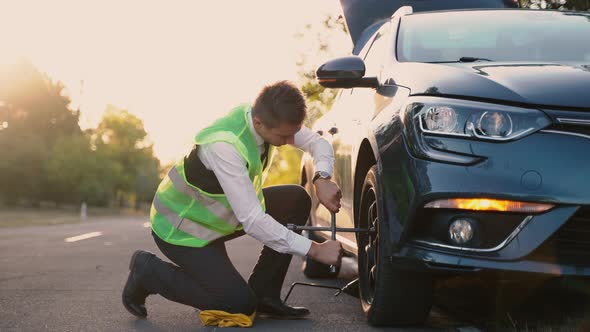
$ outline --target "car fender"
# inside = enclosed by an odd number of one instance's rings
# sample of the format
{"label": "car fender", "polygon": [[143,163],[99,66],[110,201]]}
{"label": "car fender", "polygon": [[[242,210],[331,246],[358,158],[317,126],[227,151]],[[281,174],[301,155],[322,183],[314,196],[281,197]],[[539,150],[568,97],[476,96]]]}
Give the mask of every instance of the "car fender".
{"label": "car fender", "polygon": [[[374,114],[367,128],[365,137],[357,143],[354,149],[354,163],[353,168],[355,172],[355,192],[360,197],[360,192],[364,179],[370,165],[363,165],[368,157],[369,149],[372,154],[374,163],[377,167],[378,214],[382,228],[382,235],[387,234],[389,247],[386,252],[393,252],[400,240],[403,228],[402,220],[407,212],[407,183],[400,180],[405,178],[402,165],[404,145],[401,133],[402,127],[400,112],[409,94],[409,89],[389,86],[384,97],[388,102]],[[358,218],[356,206],[359,202],[355,198],[355,219]]]}

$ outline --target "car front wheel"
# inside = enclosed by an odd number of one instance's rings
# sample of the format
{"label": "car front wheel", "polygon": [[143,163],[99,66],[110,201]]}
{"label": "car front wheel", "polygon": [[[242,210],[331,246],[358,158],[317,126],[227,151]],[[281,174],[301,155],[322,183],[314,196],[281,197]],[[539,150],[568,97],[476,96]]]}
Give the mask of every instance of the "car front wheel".
{"label": "car front wheel", "polygon": [[368,228],[372,231],[358,234],[358,253],[359,291],[362,308],[365,313],[367,320],[371,325],[401,325],[420,324],[424,322],[428,316],[432,302],[433,284],[431,276],[427,274],[396,269],[388,254],[383,252],[384,245],[387,238],[382,232],[384,228],[377,214],[379,206],[375,165],[367,173],[362,189],[359,209],[359,227]]}

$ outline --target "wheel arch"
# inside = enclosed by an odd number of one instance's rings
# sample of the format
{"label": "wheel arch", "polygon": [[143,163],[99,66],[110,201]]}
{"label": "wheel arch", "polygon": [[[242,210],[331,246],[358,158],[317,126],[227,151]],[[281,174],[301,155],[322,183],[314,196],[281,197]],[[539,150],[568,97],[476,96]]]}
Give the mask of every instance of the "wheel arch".
{"label": "wheel arch", "polygon": [[378,216],[382,222],[383,228],[388,237],[387,246],[388,252],[393,252],[400,239],[403,228],[396,213],[395,204],[395,193],[382,182],[392,180],[390,176],[383,174],[384,161],[380,157],[378,148],[369,139],[365,139],[360,143],[359,152],[356,159],[354,181],[354,203],[353,207],[354,223],[355,227],[359,227],[359,209],[362,189],[365,178],[369,169],[375,165],[377,166],[376,172],[377,198],[379,202]]}
{"label": "wheel arch", "polygon": [[361,192],[364,181],[368,171],[373,166],[377,164],[377,160],[372,146],[368,139],[364,139],[361,143],[359,148],[359,152],[357,156],[355,165],[354,182],[354,197],[353,210],[355,227],[358,227],[358,217]]}

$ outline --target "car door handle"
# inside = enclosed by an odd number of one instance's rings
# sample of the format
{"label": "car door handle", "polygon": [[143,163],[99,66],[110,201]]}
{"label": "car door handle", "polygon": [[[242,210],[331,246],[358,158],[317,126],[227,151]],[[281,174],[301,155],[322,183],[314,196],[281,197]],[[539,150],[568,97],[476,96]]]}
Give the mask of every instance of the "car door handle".
{"label": "car door handle", "polygon": [[329,133],[332,135],[336,134],[337,132],[338,134],[338,129],[337,127],[333,127],[329,129],[328,132]]}

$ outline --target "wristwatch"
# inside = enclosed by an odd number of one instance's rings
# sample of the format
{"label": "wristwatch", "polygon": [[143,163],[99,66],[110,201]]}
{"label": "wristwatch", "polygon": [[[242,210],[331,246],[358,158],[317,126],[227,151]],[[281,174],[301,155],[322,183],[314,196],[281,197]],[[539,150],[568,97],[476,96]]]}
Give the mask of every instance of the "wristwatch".
{"label": "wristwatch", "polygon": [[331,174],[327,173],[329,172],[321,171],[316,171],[312,180],[312,184],[313,183],[318,179],[327,179],[327,180],[331,179]]}

